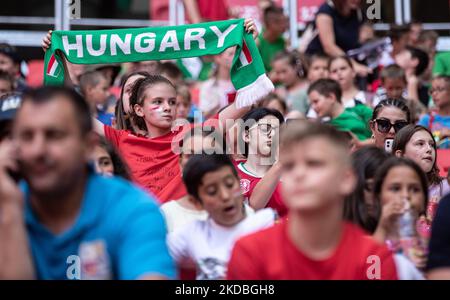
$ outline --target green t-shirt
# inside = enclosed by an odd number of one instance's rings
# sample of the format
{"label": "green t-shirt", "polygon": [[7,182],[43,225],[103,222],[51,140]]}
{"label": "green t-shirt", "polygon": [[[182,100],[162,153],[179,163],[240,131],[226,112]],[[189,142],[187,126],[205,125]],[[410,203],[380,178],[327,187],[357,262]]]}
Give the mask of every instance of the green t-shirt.
{"label": "green t-shirt", "polygon": [[266,72],[270,72],[271,70],[271,62],[275,55],[279,52],[284,50],[285,48],[285,42],[282,36],[278,37],[273,43],[271,43],[264,39],[263,35],[264,31],[264,30],[259,34],[258,39],[258,48],[266,70]]}
{"label": "green t-shirt", "polygon": [[351,108],[347,108],[338,116],[330,121],[330,124],[334,126],[337,129],[341,131],[349,131],[353,133],[358,139],[362,141],[367,139],[371,137],[371,132],[369,128],[368,123],[356,112],[362,108],[355,108],[359,105],[355,105],[357,106]]}
{"label": "green t-shirt", "polygon": [[309,102],[307,92],[307,88],[301,88],[303,89],[298,89],[290,93],[286,96],[286,100],[290,110],[295,110],[300,112],[305,115],[307,114],[309,107]]}
{"label": "green t-shirt", "polygon": [[432,71],[433,75],[443,75],[450,76],[450,51],[446,52],[438,53],[435,57],[433,70]]}
{"label": "green t-shirt", "polygon": [[356,105],[347,109],[354,112],[364,121],[364,123],[368,125],[372,117],[373,111],[371,108],[361,103],[356,103]]}

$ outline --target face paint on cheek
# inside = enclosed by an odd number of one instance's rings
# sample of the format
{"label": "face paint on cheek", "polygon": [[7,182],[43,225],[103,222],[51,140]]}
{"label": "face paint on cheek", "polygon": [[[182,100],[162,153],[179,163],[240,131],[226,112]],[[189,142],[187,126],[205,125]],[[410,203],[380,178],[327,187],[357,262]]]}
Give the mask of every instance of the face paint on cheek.
{"label": "face paint on cheek", "polygon": [[150,107],[150,111],[156,113],[160,114],[164,111],[163,110],[162,106],[157,105],[153,105],[151,106]]}

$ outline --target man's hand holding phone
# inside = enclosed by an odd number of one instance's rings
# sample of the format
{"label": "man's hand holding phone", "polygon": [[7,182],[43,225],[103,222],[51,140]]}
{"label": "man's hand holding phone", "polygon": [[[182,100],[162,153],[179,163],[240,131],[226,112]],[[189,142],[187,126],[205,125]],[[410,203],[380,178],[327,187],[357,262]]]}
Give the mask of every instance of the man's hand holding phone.
{"label": "man's hand holding phone", "polygon": [[0,209],[5,208],[5,206],[18,208],[22,209],[23,205],[23,194],[20,189],[17,182],[19,179],[18,175],[19,173],[19,166],[17,160],[17,152],[12,141],[8,140],[4,140],[0,145]]}

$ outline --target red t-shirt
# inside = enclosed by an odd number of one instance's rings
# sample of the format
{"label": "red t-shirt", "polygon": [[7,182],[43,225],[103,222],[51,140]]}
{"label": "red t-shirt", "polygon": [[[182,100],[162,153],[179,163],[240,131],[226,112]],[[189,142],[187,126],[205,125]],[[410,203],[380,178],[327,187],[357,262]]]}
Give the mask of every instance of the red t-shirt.
{"label": "red t-shirt", "polygon": [[133,181],[156,196],[161,203],[171,200],[180,198],[187,194],[181,178],[181,172],[179,164],[179,155],[173,152],[171,147],[173,139],[183,131],[184,127],[180,127],[177,131],[171,132],[163,136],[152,138],[137,136],[126,130],[117,130],[108,126],[104,126],[105,136],[118,150],[129,167],[132,174]]}
{"label": "red t-shirt", "polygon": [[[184,184],[182,180],[179,162],[179,153],[172,152],[172,144],[177,144],[183,137],[196,124],[188,124],[190,125],[180,126],[175,130],[165,135],[154,138],[149,138],[141,136],[137,136],[126,130],[117,130],[108,126],[104,126],[104,130],[105,136],[118,150],[130,169],[133,181],[156,196],[161,203],[181,198],[187,194]],[[219,127],[218,113],[202,124],[204,126]]]}
{"label": "red t-shirt", "polygon": [[397,280],[397,272],[392,254],[385,245],[379,244],[355,225],[345,222],[343,236],[333,255],[327,259],[318,261],[305,256],[293,243],[287,235],[287,220],[272,227],[242,238],[236,243],[229,261],[227,279],[232,280],[367,280],[369,275],[374,274],[373,269],[375,265],[371,257],[373,255],[378,256],[380,280]]}
{"label": "red t-shirt", "polygon": [[[248,201],[255,187],[261,179],[261,177],[258,177],[245,170],[245,167],[242,166],[245,161],[234,161],[235,166],[237,171],[240,178],[240,185],[244,196],[246,201]],[[266,206],[272,208],[277,211],[277,212],[280,217],[284,217],[287,213],[287,209],[283,201],[281,194],[281,186],[282,185],[278,184],[273,193]]]}
{"label": "red t-shirt", "polygon": [[225,20],[229,19],[228,10],[226,4],[224,0],[198,0],[198,4],[199,12],[202,18],[206,21],[216,21]]}

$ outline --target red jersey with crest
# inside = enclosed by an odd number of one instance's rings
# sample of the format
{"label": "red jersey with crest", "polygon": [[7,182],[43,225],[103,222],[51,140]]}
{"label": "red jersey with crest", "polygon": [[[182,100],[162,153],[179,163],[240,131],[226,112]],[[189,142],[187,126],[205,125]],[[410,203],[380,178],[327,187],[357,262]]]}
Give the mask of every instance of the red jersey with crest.
{"label": "red jersey with crest", "polygon": [[[259,177],[245,169],[244,165],[245,161],[234,161],[235,166],[237,171],[240,178],[240,183],[241,189],[245,198],[244,200],[248,202],[253,191],[255,187],[261,179],[263,177]],[[287,213],[287,209],[282,199],[281,192],[281,184],[279,183],[276,188],[274,192],[268,202],[266,206],[272,208],[277,211],[277,212],[280,217],[284,217]]]}

